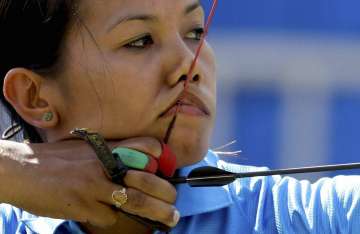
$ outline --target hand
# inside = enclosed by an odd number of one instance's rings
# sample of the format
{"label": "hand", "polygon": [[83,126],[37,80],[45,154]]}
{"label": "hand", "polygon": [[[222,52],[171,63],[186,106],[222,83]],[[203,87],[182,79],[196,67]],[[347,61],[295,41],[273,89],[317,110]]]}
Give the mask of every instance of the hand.
{"label": "hand", "polygon": [[[92,150],[85,142],[78,140],[72,140],[57,143],[35,144],[28,145],[20,143],[11,143],[7,141],[1,141],[0,144],[5,147],[5,152],[13,152],[8,154],[2,153],[1,163],[4,168],[4,175],[1,181],[7,189],[0,190],[0,197],[2,201],[23,209],[36,215],[56,218],[73,220],[101,227],[110,226],[120,221],[118,211],[113,208],[112,192],[120,189],[120,186],[110,182],[106,176],[99,161]],[[166,181],[154,175],[139,171],[130,170],[124,179],[127,188],[128,202],[121,207],[124,211],[164,223],[169,226],[175,226],[178,220],[173,204],[176,198],[176,189]],[[133,138],[118,142],[111,142],[109,146],[124,146],[157,156],[161,155],[161,144],[154,138]]]}

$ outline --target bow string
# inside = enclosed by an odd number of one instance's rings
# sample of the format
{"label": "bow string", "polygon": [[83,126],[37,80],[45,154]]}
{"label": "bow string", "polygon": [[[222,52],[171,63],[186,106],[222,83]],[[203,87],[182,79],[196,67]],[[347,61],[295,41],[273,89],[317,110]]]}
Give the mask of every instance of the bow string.
{"label": "bow string", "polygon": [[163,141],[166,145],[169,141],[176,122],[177,116],[179,112],[181,105],[181,104],[184,99],[186,95],[185,94],[188,88],[188,83],[192,76],[198,60],[202,49],[209,31],[210,26],[216,10],[218,2],[218,0],[213,0],[212,6],[204,27],[204,32],[200,40],[199,45],[196,50],[194,58],[192,62],[189,70],[187,74],[186,79],[184,83],[184,89],[179,99],[176,104],[176,107],[174,116],[171,121],[167,129],[167,131]]}

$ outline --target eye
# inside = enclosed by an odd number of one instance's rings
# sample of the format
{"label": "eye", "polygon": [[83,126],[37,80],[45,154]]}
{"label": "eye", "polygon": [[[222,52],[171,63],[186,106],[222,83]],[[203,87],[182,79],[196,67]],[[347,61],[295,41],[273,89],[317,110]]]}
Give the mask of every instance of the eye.
{"label": "eye", "polygon": [[145,49],[152,45],[154,42],[151,36],[152,35],[145,35],[130,42],[124,45],[125,48]]}
{"label": "eye", "polygon": [[197,40],[195,41],[200,41],[204,33],[204,28],[196,28],[190,32],[186,34],[186,38],[188,39]]}

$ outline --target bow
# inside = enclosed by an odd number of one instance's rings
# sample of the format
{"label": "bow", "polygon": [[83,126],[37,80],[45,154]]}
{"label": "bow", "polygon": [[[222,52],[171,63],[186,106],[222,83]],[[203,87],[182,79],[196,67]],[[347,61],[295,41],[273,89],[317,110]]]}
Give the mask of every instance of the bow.
{"label": "bow", "polygon": [[[168,181],[174,184],[187,183],[192,187],[215,186],[222,186],[230,183],[239,178],[244,178],[260,176],[280,175],[293,174],[332,171],[356,169],[360,169],[360,163],[350,163],[348,164],[340,164],[316,166],[310,167],[292,168],[272,170],[243,173],[234,173],[213,167],[201,167],[192,170],[187,177],[168,178]],[[206,22],[204,33],[200,41],[200,43],[196,51],[194,59],[191,65],[184,84],[184,89],[183,94],[186,91],[190,77],[191,77],[195,67],[210,27],[211,22],[215,14],[215,11],[219,0],[213,0],[212,6]],[[176,122],[176,120],[184,95],[182,95],[176,106],[176,110],[174,116],[169,125],[164,139],[165,144],[167,144],[170,138],[171,134]]]}

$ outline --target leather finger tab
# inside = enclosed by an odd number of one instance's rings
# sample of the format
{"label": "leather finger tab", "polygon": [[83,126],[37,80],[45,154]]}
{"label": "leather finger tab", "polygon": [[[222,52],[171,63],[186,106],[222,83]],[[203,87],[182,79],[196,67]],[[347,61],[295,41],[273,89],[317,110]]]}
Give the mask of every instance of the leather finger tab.
{"label": "leather finger tab", "polygon": [[125,165],[130,168],[141,170],[155,174],[158,169],[158,164],[156,160],[150,156],[147,155],[141,152],[131,149],[123,147],[117,147],[112,151],[115,156],[116,154],[116,159],[119,160]]}

